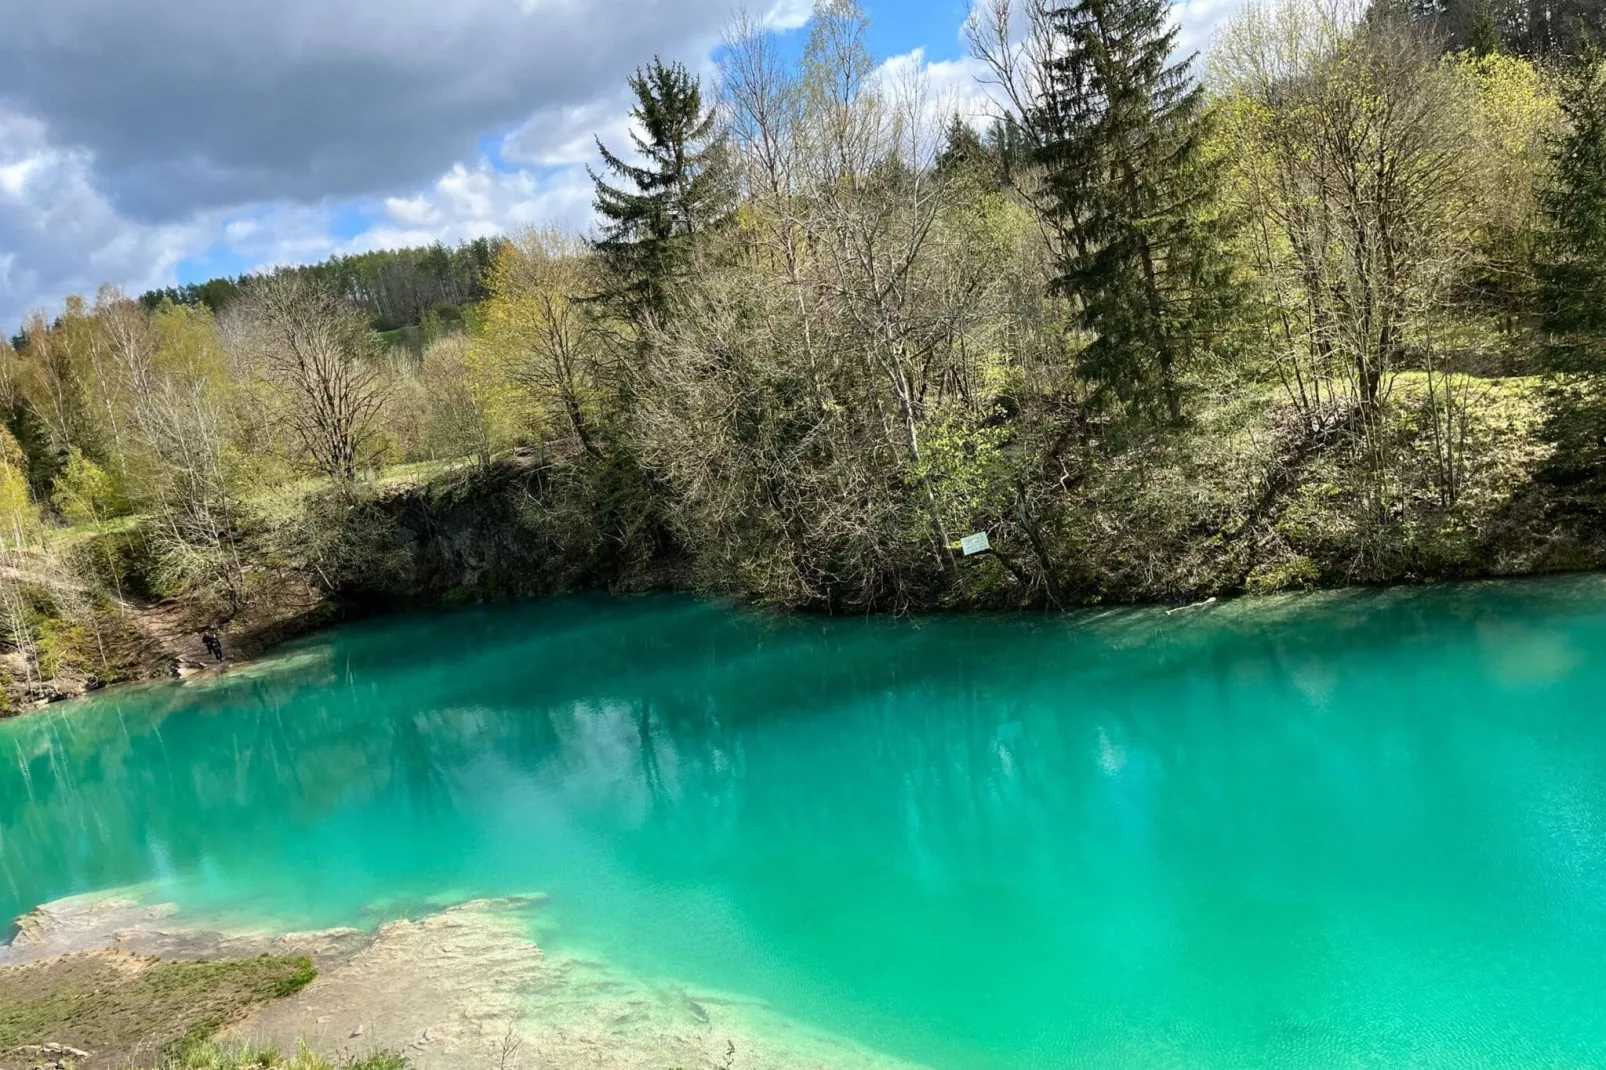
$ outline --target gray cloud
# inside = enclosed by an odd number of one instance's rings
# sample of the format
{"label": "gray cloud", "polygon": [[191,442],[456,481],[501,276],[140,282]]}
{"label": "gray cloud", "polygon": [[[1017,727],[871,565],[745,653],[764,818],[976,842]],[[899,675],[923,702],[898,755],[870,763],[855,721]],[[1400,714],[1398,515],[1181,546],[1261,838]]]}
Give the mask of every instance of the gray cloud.
{"label": "gray cloud", "polygon": [[140,225],[122,218],[95,187],[87,152],[62,150],[48,142],[41,122],[0,108],[0,328],[11,333],[27,312],[57,303],[66,293],[92,294],[101,283],[113,282],[137,288],[163,280],[186,253],[207,242],[216,222],[199,216],[178,224]]}
{"label": "gray cloud", "polygon": [[414,189],[476,154],[480,135],[519,124],[532,114],[569,115],[614,94],[630,70],[656,53],[693,60],[704,57],[730,0],[256,0],[9,0],[0,42],[0,105],[42,121],[54,144],[88,152],[100,189],[121,213],[141,222],[165,222],[211,208],[270,200],[317,200]]}
{"label": "gray cloud", "polygon": [[[584,228],[590,217],[584,168],[596,131],[616,146],[625,142],[628,73],[653,55],[705,62],[719,25],[738,0],[0,0],[0,327],[10,332],[24,314],[110,281],[132,291],[171,282],[180,261],[217,248],[248,266],[309,261],[343,250],[469,237],[548,221]],[[1178,6],[1187,47],[1196,47],[1241,0],[1186,0]],[[974,97],[965,61],[932,65],[933,91]],[[364,233],[338,238],[332,228],[341,207],[352,202],[380,207]],[[810,0],[757,0],[775,28],[796,28],[810,9]],[[481,137],[502,135],[501,156],[529,172],[500,173],[479,162]]]}

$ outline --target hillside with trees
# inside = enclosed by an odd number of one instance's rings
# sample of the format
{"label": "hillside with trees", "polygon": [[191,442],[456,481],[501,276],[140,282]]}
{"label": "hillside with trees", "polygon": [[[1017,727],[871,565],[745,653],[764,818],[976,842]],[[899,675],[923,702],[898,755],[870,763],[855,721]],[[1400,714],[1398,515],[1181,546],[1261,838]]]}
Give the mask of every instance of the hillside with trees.
{"label": "hillside with trees", "polygon": [[[451,248],[442,245],[337,256],[316,264],[292,268],[291,272],[330,290],[367,314],[372,329],[382,333],[393,333],[433,326],[461,327],[464,308],[485,300],[486,278],[499,253],[503,240],[482,238]],[[148,291],[137,299],[148,312],[155,312],[163,303],[204,308],[220,314],[241,297],[252,281],[250,276],[218,279]]]}
{"label": "hillside with trees", "polygon": [[[246,648],[358,609],[599,587],[693,589],[782,606],[841,612],[1073,606],[1599,567],[1606,559],[1606,64],[1596,49],[1604,14],[1595,0],[1452,0],[1448,3],[1267,0],[1242,12],[1202,58],[1179,54],[1165,0],[992,0],[979,6],[968,39],[1000,107],[985,133],[935,106],[918,80],[888,79],[866,47],[866,19],[852,0],[826,0],[796,58],[754,19],[732,24],[712,83],[656,60],[634,77],[634,145],[600,145],[593,237],[536,229],[501,242],[361,256],[129,299],[110,289],[28,322],[14,347],[0,345],[0,641],[13,705],[160,670],[178,655],[171,636],[211,626]],[[993,552],[966,558],[960,540],[986,531]],[[383,344],[399,328],[417,328],[416,345]]]}

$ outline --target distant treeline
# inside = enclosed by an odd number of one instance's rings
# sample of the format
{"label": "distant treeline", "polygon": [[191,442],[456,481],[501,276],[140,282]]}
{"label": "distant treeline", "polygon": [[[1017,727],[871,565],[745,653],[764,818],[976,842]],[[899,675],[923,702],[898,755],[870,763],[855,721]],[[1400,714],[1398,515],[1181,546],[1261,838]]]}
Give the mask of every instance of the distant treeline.
{"label": "distant treeline", "polygon": [[1598,0],[1409,0],[1408,6],[1419,21],[1430,22],[1443,34],[1445,43],[1451,51],[1469,50],[1480,53],[1502,51],[1538,60],[1551,60],[1574,54],[1590,40],[1598,41],[1606,26],[1606,6]]}
{"label": "distant treeline", "polygon": [[1606,27],[1606,6],[1599,0],[1412,0],[1409,5],[1418,18],[1436,23],[1451,51],[1501,51],[1533,59],[1556,59],[1576,53],[1591,40],[1599,40]]}
{"label": "distant treeline", "polygon": [[[437,243],[429,246],[337,256],[313,265],[291,269],[294,273],[332,289],[366,311],[375,330],[391,331],[420,325],[432,311],[447,320],[459,319],[462,306],[484,300],[487,295],[485,279],[505,239],[481,238],[452,247]],[[246,275],[151,290],[139,297],[139,303],[152,312],[165,301],[184,306],[205,306],[217,314],[238,300],[252,276]]]}

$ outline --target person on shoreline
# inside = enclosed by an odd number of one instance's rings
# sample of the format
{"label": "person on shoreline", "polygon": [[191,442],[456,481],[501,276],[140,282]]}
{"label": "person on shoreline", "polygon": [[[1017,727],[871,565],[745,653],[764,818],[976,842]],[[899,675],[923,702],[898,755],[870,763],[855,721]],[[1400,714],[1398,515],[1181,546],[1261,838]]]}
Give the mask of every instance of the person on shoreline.
{"label": "person on shoreline", "polygon": [[218,663],[222,663],[225,659],[223,647],[220,638],[209,629],[203,632],[202,639],[203,645],[208,652],[213,655]]}

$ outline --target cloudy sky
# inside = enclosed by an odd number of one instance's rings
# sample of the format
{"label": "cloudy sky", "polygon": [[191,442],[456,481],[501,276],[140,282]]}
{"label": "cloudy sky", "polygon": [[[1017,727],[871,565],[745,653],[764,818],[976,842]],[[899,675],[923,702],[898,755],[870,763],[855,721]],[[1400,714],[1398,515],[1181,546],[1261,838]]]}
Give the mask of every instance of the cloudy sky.
{"label": "cloudy sky", "polygon": [[[338,252],[472,238],[545,222],[588,227],[593,130],[617,141],[628,105],[622,90],[629,72],[656,54],[704,67],[735,0],[157,0],[4,0],[0,23],[0,327],[9,332],[32,308],[56,309],[64,296],[112,282],[132,292],[275,264],[318,260]],[[960,36],[972,0],[867,0],[875,52],[889,63],[928,65],[934,89],[961,101],[975,91]],[[1240,0],[1181,0],[1176,8],[1188,47],[1198,48]],[[805,22],[811,0],[754,0],[748,6],[783,32]]]}

